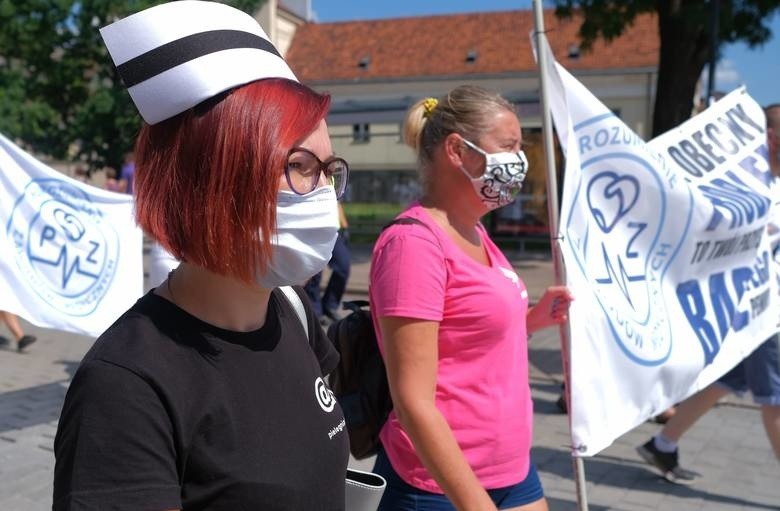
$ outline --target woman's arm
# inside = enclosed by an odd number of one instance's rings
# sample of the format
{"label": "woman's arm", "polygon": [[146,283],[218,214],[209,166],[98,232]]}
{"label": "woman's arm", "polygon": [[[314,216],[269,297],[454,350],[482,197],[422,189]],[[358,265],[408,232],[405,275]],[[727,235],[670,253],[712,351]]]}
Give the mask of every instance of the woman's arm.
{"label": "woman's arm", "polygon": [[458,510],[496,510],[496,507],[467,462],[447,422],[435,405],[435,393],[438,359],[438,322],[396,317],[379,317],[389,385],[395,412],[404,430],[410,438],[421,461]]}
{"label": "woman's arm", "polygon": [[53,487],[53,510],[102,509],[130,510],[141,509],[177,509],[181,507],[181,488],[177,466],[175,430],[169,411],[158,393],[148,381],[129,369],[111,362],[89,359],[82,362],[71,383],[64,402],[54,443],[55,465]]}
{"label": "woman's arm", "polygon": [[565,286],[552,286],[547,288],[544,294],[537,304],[529,309],[526,318],[526,328],[529,335],[536,331],[550,326],[562,324],[568,320],[568,310],[573,297]]}

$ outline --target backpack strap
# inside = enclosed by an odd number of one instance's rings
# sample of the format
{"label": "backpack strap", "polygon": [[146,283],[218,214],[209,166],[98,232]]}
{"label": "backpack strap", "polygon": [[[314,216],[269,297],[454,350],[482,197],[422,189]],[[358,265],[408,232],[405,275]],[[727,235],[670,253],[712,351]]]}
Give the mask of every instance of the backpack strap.
{"label": "backpack strap", "polygon": [[384,226],[381,231],[383,231],[392,226],[397,224],[408,225],[421,225],[430,231],[430,227],[421,221],[416,218],[410,217],[399,217]]}
{"label": "backpack strap", "polygon": [[433,234],[436,239],[436,242],[439,248],[443,250],[441,243],[436,235],[430,226],[416,218],[412,217],[399,217],[384,226],[381,231],[383,232],[390,227],[397,224],[406,225],[420,225],[426,229]]}
{"label": "backpack strap", "polygon": [[[298,295],[291,286],[280,286],[278,289],[282,292],[288,301],[293,307],[308,340],[310,340],[309,336],[307,315],[302,301]],[[430,228],[423,222],[415,218],[409,217],[401,217],[394,220],[383,227],[383,231],[393,225],[398,224],[410,225],[415,224],[421,225],[430,231]]]}
{"label": "backpack strap", "polygon": [[278,288],[284,295],[288,301],[293,307],[308,340],[309,338],[308,323],[305,308],[299,296],[291,286],[282,286]]}

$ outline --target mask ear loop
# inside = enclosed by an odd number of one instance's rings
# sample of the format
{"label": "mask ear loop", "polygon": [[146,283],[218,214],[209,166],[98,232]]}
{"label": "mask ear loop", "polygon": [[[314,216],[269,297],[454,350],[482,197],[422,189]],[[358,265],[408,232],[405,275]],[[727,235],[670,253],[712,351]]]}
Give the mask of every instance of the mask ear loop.
{"label": "mask ear loop", "polygon": [[[487,153],[482,149],[478,146],[472,142],[459,135],[460,138],[463,142],[466,148],[471,150],[480,155],[484,160],[482,164],[483,171],[476,177],[472,177],[472,172],[465,168],[465,165],[461,164],[461,170],[472,180],[476,180],[481,178],[484,176],[487,169]],[[460,159],[464,162],[464,157]]]}

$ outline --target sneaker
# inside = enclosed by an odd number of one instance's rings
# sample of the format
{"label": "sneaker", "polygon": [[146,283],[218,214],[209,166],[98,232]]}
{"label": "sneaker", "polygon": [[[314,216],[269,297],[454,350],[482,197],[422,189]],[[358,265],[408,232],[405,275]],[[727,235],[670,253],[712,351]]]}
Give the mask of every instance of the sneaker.
{"label": "sneaker", "polygon": [[697,478],[698,474],[692,471],[682,468],[678,462],[678,449],[671,453],[666,453],[658,450],[655,445],[652,437],[650,440],[636,449],[638,454],[648,463],[657,468],[663,478],[672,483],[684,485],[692,484]]}
{"label": "sneaker", "polygon": [[567,404],[565,397],[562,393],[556,401],[556,405],[560,413],[566,414],[568,413]]}
{"label": "sneaker", "polygon": [[34,336],[29,335],[25,335],[18,341],[17,348],[17,352],[21,352],[28,346],[36,341],[38,339]]}

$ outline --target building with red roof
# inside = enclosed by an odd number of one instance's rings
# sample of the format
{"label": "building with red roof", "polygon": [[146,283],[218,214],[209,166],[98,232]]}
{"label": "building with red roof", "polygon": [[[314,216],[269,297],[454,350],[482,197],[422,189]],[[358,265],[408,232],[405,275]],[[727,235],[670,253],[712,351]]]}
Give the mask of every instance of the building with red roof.
{"label": "building with red roof", "polygon": [[[365,202],[409,201],[417,193],[414,154],[401,141],[402,122],[407,108],[421,98],[441,95],[459,84],[470,83],[498,91],[517,106],[531,168],[521,201],[500,210],[496,217],[530,225],[506,232],[533,232],[532,223],[545,223],[546,211],[544,162],[542,152],[539,90],[540,83],[532,47],[533,11],[517,10],[327,23],[309,21],[311,13],[300,14],[289,38],[280,45],[293,71],[302,82],[333,97],[328,122],[335,152],[349,161],[353,171],[347,200]],[[657,19],[654,15],[640,15],[627,31],[609,43],[598,40],[588,52],[580,48],[578,30],[582,19],[559,20],[550,9],[544,13],[547,36],[556,59],[642,137],[649,137],[660,46]],[[536,225],[537,230],[544,232],[544,225]]]}

